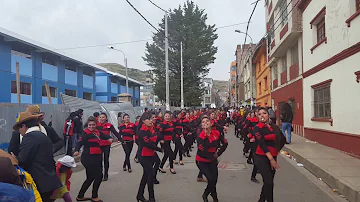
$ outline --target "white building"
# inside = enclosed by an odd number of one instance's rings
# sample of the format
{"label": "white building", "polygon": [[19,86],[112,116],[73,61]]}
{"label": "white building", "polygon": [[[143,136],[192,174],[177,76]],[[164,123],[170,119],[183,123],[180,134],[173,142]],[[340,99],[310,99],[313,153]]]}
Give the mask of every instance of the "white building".
{"label": "white building", "polygon": [[303,58],[304,62],[303,79],[304,132],[305,137],[326,145],[332,147],[336,148],[355,155],[360,156],[360,137],[359,133],[360,107],[360,67],[360,4],[359,0],[343,0],[339,1],[327,0],[302,0],[298,7],[303,11],[302,19],[303,23]]}
{"label": "white building", "polygon": [[202,107],[213,107],[215,104],[213,99],[212,101],[212,97],[213,79],[211,78],[203,78],[202,80],[202,84],[201,84],[204,89],[202,105]]}

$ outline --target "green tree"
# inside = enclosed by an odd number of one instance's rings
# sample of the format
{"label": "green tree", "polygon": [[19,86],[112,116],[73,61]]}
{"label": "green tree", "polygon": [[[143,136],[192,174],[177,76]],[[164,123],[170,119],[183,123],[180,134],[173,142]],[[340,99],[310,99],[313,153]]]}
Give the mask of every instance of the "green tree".
{"label": "green tree", "polygon": [[[180,77],[181,73],[180,56],[180,43],[183,42],[183,55],[184,77],[184,100],[187,105],[199,105],[202,100],[203,89],[200,85],[201,79],[208,75],[210,64],[214,63],[216,54],[218,49],[213,45],[217,37],[215,25],[206,25],[207,15],[204,9],[200,9],[194,2],[188,0],[184,5],[169,11],[168,18],[169,63],[169,85],[170,99],[171,103],[180,104],[181,94]],[[144,60],[156,75],[154,93],[158,96],[160,100],[165,101],[166,97],[165,64],[165,51],[164,47],[165,35],[165,17],[159,25],[158,32],[153,33],[153,43],[146,43],[146,50]]]}

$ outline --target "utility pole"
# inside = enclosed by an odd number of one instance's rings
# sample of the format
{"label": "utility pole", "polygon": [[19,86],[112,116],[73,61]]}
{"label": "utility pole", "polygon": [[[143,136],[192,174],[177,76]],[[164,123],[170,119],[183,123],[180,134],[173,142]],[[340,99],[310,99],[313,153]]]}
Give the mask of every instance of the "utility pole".
{"label": "utility pole", "polygon": [[168,58],[168,24],[167,19],[168,21],[168,15],[166,11],[165,13],[165,59],[166,77],[166,110],[168,111],[170,110],[169,97],[169,75]]}
{"label": "utility pole", "polygon": [[184,91],[183,86],[184,88],[183,83],[183,50],[182,41],[181,43],[181,109],[185,108],[184,107],[184,93],[183,89]]}
{"label": "utility pole", "polygon": [[128,78],[128,71],[127,58],[123,59],[126,61],[124,61],[125,63],[126,77],[126,93],[129,93]]}

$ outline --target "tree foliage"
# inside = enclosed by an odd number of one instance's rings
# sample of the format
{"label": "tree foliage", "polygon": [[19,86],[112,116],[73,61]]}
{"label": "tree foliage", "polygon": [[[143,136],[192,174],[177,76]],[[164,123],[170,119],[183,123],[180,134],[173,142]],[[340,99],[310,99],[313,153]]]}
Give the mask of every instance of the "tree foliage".
{"label": "tree foliage", "polygon": [[[204,9],[200,9],[194,2],[188,0],[184,5],[169,11],[168,18],[169,64],[169,73],[170,99],[171,103],[180,104],[181,80],[180,45],[183,41],[184,92],[184,102],[188,105],[199,105],[202,100],[203,90],[201,86],[201,78],[206,77],[210,69],[208,66],[214,62],[217,49],[214,45],[215,40],[219,37],[217,36],[215,25],[206,25],[207,15]],[[146,50],[144,60],[156,75],[154,93],[164,102],[166,97],[165,64],[165,17],[159,25],[158,32],[154,33],[152,38],[154,42],[146,44]]]}

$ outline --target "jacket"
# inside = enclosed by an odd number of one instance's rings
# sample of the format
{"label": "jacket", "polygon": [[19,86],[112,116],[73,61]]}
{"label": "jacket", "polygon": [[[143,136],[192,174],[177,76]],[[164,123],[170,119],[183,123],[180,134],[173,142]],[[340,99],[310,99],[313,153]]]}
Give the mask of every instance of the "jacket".
{"label": "jacket", "polygon": [[18,186],[6,183],[4,183],[0,182],[0,201],[22,202],[35,202],[35,198],[34,194],[30,191]]}
{"label": "jacket", "polygon": [[204,130],[200,132],[200,133],[196,140],[197,140],[198,149],[196,157],[196,161],[203,162],[211,162],[217,159],[214,156],[215,152],[216,154],[217,152],[219,157],[226,149],[228,145],[228,143],[224,136],[220,135],[220,131],[212,129],[214,130],[211,130],[211,134],[208,136],[206,135]]}
{"label": "jacket", "polygon": [[32,131],[25,134],[21,143],[18,156],[19,165],[25,170],[29,172],[33,178],[35,182],[40,193],[52,191],[62,186],[60,181],[56,174],[55,162],[53,158],[53,147],[50,139],[43,134],[42,132],[38,131]]}
{"label": "jacket", "polygon": [[144,125],[143,124],[139,131],[138,148],[138,155],[142,156],[143,157],[152,157],[155,155],[155,151],[157,151],[161,152],[162,150],[161,148],[157,147],[157,137],[153,128],[148,128]]}

